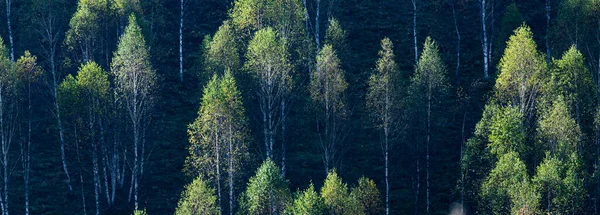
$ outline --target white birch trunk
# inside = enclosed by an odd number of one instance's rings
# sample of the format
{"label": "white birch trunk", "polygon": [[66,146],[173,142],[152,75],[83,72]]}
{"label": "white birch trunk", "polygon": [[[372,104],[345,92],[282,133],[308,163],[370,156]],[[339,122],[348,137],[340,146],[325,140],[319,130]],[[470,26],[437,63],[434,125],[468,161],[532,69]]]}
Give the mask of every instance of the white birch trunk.
{"label": "white birch trunk", "polygon": [[182,38],[183,31],[184,13],[184,0],[181,0],[180,3],[180,16],[179,35],[179,69],[180,81],[183,82],[183,62],[182,45],[183,36]]}
{"label": "white birch trunk", "polygon": [[427,128],[426,159],[426,210],[426,214],[429,214],[430,206],[430,180],[429,182],[430,176],[430,154],[429,150],[430,146],[431,126],[431,102],[432,96],[431,87],[431,81],[433,80],[429,80],[428,104],[427,111]]}
{"label": "white birch trunk", "polygon": [[316,0],[316,7],[315,26],[315,40],[317,48],[317,54],[320,50],[321,46],[319,32],[320,34],[320,21],[319,23],[320,17],[320,1],[322,0]]}
{"label": "white birch trunk", "polygon": [[386,215],[389,215],[389,189],[390,191],[389,182],[389,159],[388,155],[389,149],[389,125],[390,117],[389,119],[390,109],[390,97],[389,86],[389,82],[390,81],[386,82],[385,107],[384,125],[385,147],[384,146],[385,153],[385,170],[386,198]]}
{"label": "white birch trunk", "polygon": [[482,33],[482,45],[484,61],[484,78],[486,81],[489,77],[489,73],[488,71],[489,67],[488,63],[489,63],[488,57],[489,59],[488,52],[488,38],[487,33],[486,18],[487,14],[486,9],[486,0],[481,0],[481,13]]}
{"label": "white birch trunk", "polygon": [[413,40],[414,44],[415,62],[415,66],[418,62],[418,51],[417,32],[417,0],[412,0],[413,8]]}
{"label": "white birch trunk", "polygon": [[15,62],[14,61],[14,47],[12,30],[11,23],[11,8],[12,0],[5,0],[6,7],[6,11],[7,25],[9,37],[10,49],[10,53],[11,61]]}
{"label": "white birch trunk", "polygon": [[286,112],[285,114],[286,108],[285,99],[281,99],[281,118],[282,116],[281,125],[281,137],[282,157],[282,161],[281,165],[282,165],[281,169],[282,173],[282,177],[285,178],[286,170],[286,137],[285,139],[286,131]]}
{"label": "white birch trunk", "polygon": [[452,11],[455,29],[457,37],[456,46],[456,68],[455,75],[457,83],[458,85],[460,82],[460,54],[461,50],[460,48],[461,40],[461,36],[458,25],[455,7],[456,5],[456,0],[450,0],[451,2]]}

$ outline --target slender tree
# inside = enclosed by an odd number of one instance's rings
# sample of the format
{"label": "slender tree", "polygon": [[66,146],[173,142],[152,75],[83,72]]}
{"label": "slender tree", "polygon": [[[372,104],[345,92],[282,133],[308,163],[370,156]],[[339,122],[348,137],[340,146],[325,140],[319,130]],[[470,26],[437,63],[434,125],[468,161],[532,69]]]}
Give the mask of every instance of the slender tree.
{"label": "slender tree", "polygon": [[431,122],[438,117],[432,115],[432,111],[439,108],[447,92],[448,86],[446,75],[446,68],[439,54],[438,46],[429,36],[425,42],[424,47],[410,84],[409,91],[411,96],[410,100],[414,103],[413,107],[418,115],[418,119],[425,121],[425,130],[426,165],[426,188],[427,214],[429,213],[430,203],[430,148],[432,136],[435,132],[432,133],[432,128],[436,123]]}
{"label": "slender tree", "polygon": [[[134,156],[131,185],[133,192],[135,209],[138,209],[139,194],[139,181],[143,172],[144,158],[143,150],[145,142],[143,133],[151,116],[156,82],[156,75],[150,64],[149,55],[141,29],[138,25],[135,16],[131,15],[129,18],[129,23],[122,37],[120,38],[119,43],[111,64],[111,71],[115,79],[118,94],[123,102],[132,127],[132,133]],[[131,191],[129,197],[131,197]]]}
{"label": "slender tree", "polygon": [[317,121],[317,127],[319,134],[319,141],[322,153],[322,157],[324,165],[324,169],[326,173],[337,165],[343,149],[342,143],[346,135],[343,122],[347,114],[344,98],[344,94],[348,84],[345,79],[344,71],[341,68],[341,63],[335,51],[331,45],[325,45],[317,57],[317,70],[311,74],[310,91],[312,99],[318,111]]}
{"label": "slender tree", "polygon": [[283,40],[278,38],[275,33],[271,28],[266,28],[258,31],[250,42],[248,47],[246,67],[258,81],[258,85],[256,89],[259,101],[260,112],[262,115],[262,122],[266,157],[273,159],[276,131],[283,119],[285,112],[281,112],[281,103],[289,90],[291,82],[291,65],[288,60],[289,56]]}
{"label": "slender tree", "polygon": [[236,183],[239,179],[238,173],[247,157],[247,152],[246,145],[248,136],[247,133],[247,122],[242,104],[241,95],[236,86],[235,80],[230,72],[226,72],[223,78],[218,79],[216,74],[204,89],[201,107],[198,113],[198,117],[193,123],[188,126],[188,133],[190,137],[190,155],[187,159],[188,170],[193,174],[197,174],[209,178],[216,184],[218,205],[222,208],[221,182],[223,177],[221,171],[223,170],[227,171],[227,183],[229,190],[229,213],[233,214],[235,203],[235,191]]}
{"label": "slender tree", "polygon": [[393,44],[389,38],[386,38],[381,41],[382,50],[379,51],[379,59],[376,64],[376,68],[369,80],[369,87],[367,97],[367,104],[371,111],[374,118],[374,124],[382,133],[383,139],[381,142],[381,147],[383,151],[384,160],[385,176],[386,214],[389,214],[389,194],[390,189],[389,184],[389,153],[391,146],[390,141],[394,136],[393,134],[397,125],[398,117],[395,113],[397,113],[398,103],[397,96],[399,92],[397,80],[398,76],[398,69],[394,59]]}
{"label": "slender tree", "polygon": [[24,113],[26,113],[26,121],[25,125],[27,132],[25,140],[21,141],[21,157],[23,172],[25,207],[25,214],[30,214],[30,189],[29,184],[30,180],[31,160],[32,131],[33,113],[32,105],[35,94],[34,89],[39,83],[42,72],[42,69],[38,66],[36,57],[31,55],[28,51],[16,61],[16,69],[20,87],[19,91],[21,92],[19,96],[26,98],[22,108],[26,110]]}

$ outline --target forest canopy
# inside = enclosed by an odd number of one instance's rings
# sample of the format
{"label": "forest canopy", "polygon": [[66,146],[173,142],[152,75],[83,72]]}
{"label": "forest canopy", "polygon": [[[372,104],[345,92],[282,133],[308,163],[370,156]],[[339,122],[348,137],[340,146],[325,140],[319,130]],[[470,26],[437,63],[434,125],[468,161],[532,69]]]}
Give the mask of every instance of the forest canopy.
{"label": "forest canopy", "polygon": [[594,0],[421,0],[399,1],[343,0],[3,0],[0,20],[0,211],[4,214],[211,214],[350,215],[403,214],[598,214],[600,183],[600,1]]}

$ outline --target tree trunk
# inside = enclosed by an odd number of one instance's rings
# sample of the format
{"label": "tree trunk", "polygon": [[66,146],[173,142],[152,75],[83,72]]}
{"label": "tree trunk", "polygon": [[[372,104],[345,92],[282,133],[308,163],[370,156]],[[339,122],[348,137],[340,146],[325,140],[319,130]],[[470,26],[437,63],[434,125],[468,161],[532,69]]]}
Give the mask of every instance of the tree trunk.
{"label": "tree trunk", "polygon": [[481,13],[482,33],[482,45],[484,60],[484,79],[488,81],[489,75],[488,70],[489,66],[488,65],[489,62],[488,57],[489,59],[488,52],[487,30],[486,23],[486,0],[481,0]]}
{"label": "tree trunk", "polygon": [[460,72],[459,74],[460,68],[460,53],[461,35],[459,29],[457,20],[455,7],[456,5],[456,0],[450,0],[451,2],[452,11],[455,29],[457,37],[456,46],[456,69],[455,73],[456,81],[457,84],[460,84]]}
{"label": "tree trunk", "polygon": [[320,1],[322,0],[316,0],[316,7],[315,26],[315,40],[317,48],[317,53],[320,52],[321,45],[320,42],[320,35],[319,37],[320,29]]}
{"label": "tree trunk", "polygon": [[[432,97],[431,88],[431,83],[429,83],[428,101],[427,114],[427,127],[426,158],[426,196],[427,200],[426,207],[426,214],[429,214],[430,204],[430,154],[429,147],[430,149],[431,123],[431,101]],[[431,82],[431,80],[428,81]]]}
{"label": "tree trunk", "polygon": [[286,170],[286,141],[285,137],[286,131],[286,114],[285,112],[286,108],[285,99],[282,99],[281,104],[281,118],[282,116],[281,125],[281,133],[282,161],[281,165],[282,165],[281,169],[282,173],[282,177],[285,178]]}
{"label": "tree trunk", "polygon": [[390,100],[389,83],[386,83],[385,102],[385,109],[384,124],[385,148],[384,146],[385,153],[384,158],[385,156],[385,170],[386,198],[386,215],[389,215],[389,189],[390,191],[389,182],[389,159],[388,155],[389,151],[389,135],[390,109],[391,103],[390,105]]}
{"label": "tree trunk", "polygon": [[15,62],[14,55],[14,47],[12,30],[11,23],[11,6],[12,0],[5,0],[6,7],[6,11],[7,25],[9,37],[10,49],[10,53],[11,61]]}
{"label": "tree trunk", "polygon": [[413,40],[414,44],[415,62],[415,66],[418,62],[418,51],[417,32],[417,0],[412,0],[413,8]]}
{"label": "tree trunk", "polygon": [[180,81],[183,82],[183,63],[182,44],[182,40],[183,40],[182,36],[183,32],[184,12],[184,0],[181,0],[180,3],[180,16],[179,35],[179,69]]}

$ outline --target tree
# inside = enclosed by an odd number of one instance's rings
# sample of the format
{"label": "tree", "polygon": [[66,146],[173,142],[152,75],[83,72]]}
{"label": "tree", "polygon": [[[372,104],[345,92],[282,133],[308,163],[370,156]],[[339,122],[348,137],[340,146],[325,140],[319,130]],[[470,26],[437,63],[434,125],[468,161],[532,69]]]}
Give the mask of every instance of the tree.
{"label": "tree", "polygon": [[496,81],[495,88],[495,95],[499,102],[504,103],[510,103],[519,107],[520,111],[527,120],[534,115],[534,109],[538,94],[541,78],[547,69],[543,56],[538,51],[531,31],[528,26],[523,25],[514,31],[514,35],[511,36],[508,42],[503,56],[500,61],[498,68],[500,72]]}
{"label": "tree", "polygon": [[[95,126],[97,122],[102,116],[105,109],[106,100],[108,96],[109,87],[108,74],[100,68],[100,66],[94,62],[88,62],[80,67],[76,78],[78,86],[81,91],[81,95],[87,98],[84,109],[88,112],[88,136],[90,144],[92,148],[92,156],[95,200],[96,208],[96,214],[100,214],[100,173],[99,166],[100,164],[98,159],[100,139],[98,130]],[[85,119],[80,120],[85,122]]]}
{"label": "tree", "polygon": [[19,120],[18,116],[20,111],[17,85],[18,84],[17,74],[14,63],[10,60],[8,51],[1,39],[0,40],[0,142],[2,165],[2,178],[3,186],[0,190],[0,203],[2,214],[7,215],[9,214],[9,193],[11,168],[10,159],[10,149],[15,138]]}
{"label": "tree", "polygon": [[[487,205],[486,210],[498,214],[534,214],[538,207],[539,193],[536,192],[530,181],[525,164],[521,160],[517,152],[512,151],[505,154],[500,155],[495,167],[489,174],[481,188],[480,197],[486,200]],[[510,204],[510,209],[505,206]]]}
{"label": "tree", "polygon": [[64,7],[67,3],[61,0],[54,1],[34,2],[34,13],[38,15],[34,18],[34,22],[39,24],[38,33],[40,36],[41,46],[43,50],[42,54],[40,56],[46,63],[46,71],[49,72],[47,83],[48,83],[51,98],[51,106],[50,111],[56,120],[59,137],[61,155],[62,167],[66,177],[67,190],[72,191],[71,178],[68,170],[67,159],[65,151],[65,143],[63,121],[62,121],[58,95],[58,89],[61,79],[61,75],[57,63],[59,61],[58,56],[59,43],[61,40],[61,33],[60,26],[67,18],[66,8]]}
{"label": "tree", "polygon": [[279,113],[285,114],[280,111],[280,104],[290,89],[291,79],[290,73],[292,68],[289,62],[285,42],[277,37],[271,27],[257,31],[254,37],[249,43],[245,68],[251,72],[258,82],[256,89],[259,100],[260,111],[262,115],[262,122],[266,157],[273,159],[273,148],[275,140],[276,130],[284,116]]}
{"label": "tree", "polygon": [[22,107],[25,108],[26,118],[27,123],[23,123],[26,127],[27,133],[25,141],[21,141],[21,156],[23,171],[24,190],[25,202],[25,214],[30,214],[30,199],[29,201],[30,193],[29,184],[30,180],[31,160],[32,130],[32,124],[34,119],[32,105],[34,98],[40,98],[34,95],[36,86],[40,83],[40,78],[43,72],[37,62],[37,57],[33,56],[27,51],[19,59],[16,63],[17,76],[19,80],[19,91],[21,92],[19,96],[24,98],[26,104],[22,104]]}
{"label": "tree", "polygon": [[[425,120],[425,133],[426,137],[425,141],[426,149],[426,190],[427,212],[429,212],[430,199],[429,197],[430,189],[429,187],[430,145],[432,133],[432,120],[437,116],[432,116],[432,110],[436,110],[441,104],[448,88],[446,73],[446,68],[439,54],[438,46],[429,36],[425,42],[424,47],[410,84],[409,89],[411,97],[412,107],[416,114],[417,120]],[[418,162],[417,167],[418,170]]]}
{"label": "tree", "polygon": [[201,177],[196,177],[190,184],[186,185],[185,189],[181,195],[177,208],[175,212],[176,215],[215,215],[219,214],[220,209],[216,202],[215,190],[209,186]]}
{"label": "tree", "polygon": [[311,183],[307,189],[303,191],[299,191],[296,196],[292,205],[286,209],[286,214],[293,215],[304,215],[308,214],[315,215],[324,215],[327,211],[323,199],[315,190],[313,183]]}
{"label": "tree", "polygon": [[228,176],[229,198],[229,208],[230,214],[233,214],[234,206],[234,193],[235,183],[239,180],[237,174],[248,155],[246,150],[247,134],[247,127],[245,115],[240,92],[237,88],[235,80],[230,72],[226,72],[224,76],[219,79],[216,74],[204,89],[201,107],[198,113],[198,117],[193,123],[188,126],[188,132],[190,139],[190,155],[187,159],[188,171],[211,179],[217,186],[218,205],[222,209],[221,186],[221,171],[226,169]]}
{"label": "tree", "polygon": [[525,130],[523,123],[524,119],[518,108],[510,106],[508,107],[503,107],[492,116],[489,130],[490,132],[488,137],[489,141],[488,147],[490,152],[494,155],[498,157],[510,152],[513,151],[517,152],[523,155],[529,152],[528,145],[524,143],[526,139]]}
{"label": "tree", "polygon": [[328,174],[323,186],[321,189],[321,195],[328,210],[329,214],[338,215],[357,215],[364,214],[364,209],[362,204],[357,198],[353,198],[349,193],[347,184],[342,182],[342,180],[335,171],[330,171]]}
{"label": "tree", "polygon": [[282,177],[280,170],[273,161],[268,158],[259,168],[254,176],[249,179],[246,190],[242,195],[240,203],[240,214],[260,215],[265,214],[284,214],[286,208],[292,201],[292,197],[289,188],[289,182]]}
{"label": "tree", "polygon": [[371,215],[382,214],[384,209],[382,206],[382,204],[379,191],[374,181],[365,177],[361,177],[358,181],[358,185],[352,189],[350,194],[351,198],[357,200],[364,210],[364,215]]}
{"label": "tree", "polygon": [[65,43],[70,51],[73,53],[78,53],[79,61],[84,62],[93,61],[98,50],[101,49],[100,45],[103,38],[100,36],[102,31],[104,30],[102,24],[108,21],[105,17],[109,14],[108,1],[106,0],[95,1],[93,0],[79,0],[77,4],[77,10],[69,22],[69,29],[66,34]]}
{"label": "tree", "polygon": [[132,181],[135,209],[138,209],[138,189],[140,176],[143,174],[145,141],[143,140],[145,131],[150,119],[156,82],[156,75],[150,64],[149,55],[141,29],[138,25],[135,16],[131,15],[129,18],[129,24],[119,42],[111,64],[111,71],[115,78],[117,91],[123,102],[127,111],[131,124],[133,133],[132,137],[133,141],[134,157],[132,176]]}
{"label": "tree", "polygon": [[290,43],[289,45],[300,45],[304,39],[304,9],[298,0],[285,0],[281,1],[259,0],[235,0],[229,15],[233,25],[242,38],[250,39],[256,31],[268,27],[273,28],[279,35]]}
{"label": "tree", "polygon": [[382,50],[379,51],[379,59],[376,64],[376,69],[369,79],[369,87],[367,95],[367,105],[371,111],[374,119],[374,125],[381,131],[383,131],[383,140],[381,144],[383,150],[384,158],[386,189],[386,214],[389,214],[389,151],[391,147],[390,139],[393,139],[398,119],[397,110],[399,106],[397,96],[399,92],[398,81],[398,69],[394,59],[393,44],[389,38],[386,38],[381,41]]}
{"label": "tree", "polygon": [[204,69],[210,74],[223,74],[227,71],[235,72],[239,70],[241,66],[240,58],[237,47],[234,29],[232,27],[230,21],[225,21],[219,28],[213,37],[207,39],[205,50],[203,53],[204,65]]}
{"label": "tree", "polygon": [[319,112],[317,128],[319,132],[319,141],[321,146],[322,156],[325,171],[328,173],[330,169],[336,166],[343,148],[339,145],[343,142],[345,135],[343,124],[347,113],[345,105],[344,96],[345,91],[348,85],[346,81],[344,72],[341,68],[341,63],[335,51],[331,45],[325,45],[317,57],[317,69],[313,71],[311,75],[310,90],[311,97],[316,107]]}
{"label": "tree", "polygon": [[583,185],[583,179],[578,148],[580,147],[581,140],[583,136],[576,122],[571,116],[567,107],[566,103],[560,95],[551,106],[541,117],[538,124],[538,135],[546,150],[546,156],[543,162],[537,168],[537,173],[533,180],[537,188],[545,197],[546,212],[551,213],[567,213],[580,212],[581,203],[585,192]]}
{"label": "tree", "polygon": [[573,111],[573,117],[578,125],[583,126],[582,121],[586,118],[592,116],[593,110],[592,104],[594,104],[596,87],[594,85],[592,75],[587,69],[584,64],[584,59],[582,54],[573,45],[569,50],[564,53],[561,59],[553,61],[552,68],[550,72],[550,79],[544,89],[543,102],[547,103],[559,99],[556,97],[562,97],[568,108],[568,109]]}

